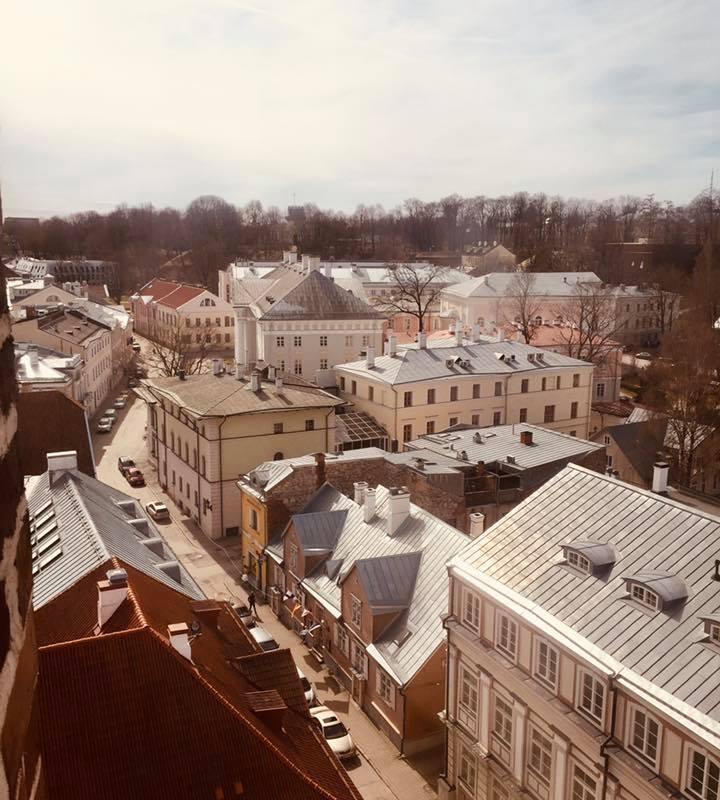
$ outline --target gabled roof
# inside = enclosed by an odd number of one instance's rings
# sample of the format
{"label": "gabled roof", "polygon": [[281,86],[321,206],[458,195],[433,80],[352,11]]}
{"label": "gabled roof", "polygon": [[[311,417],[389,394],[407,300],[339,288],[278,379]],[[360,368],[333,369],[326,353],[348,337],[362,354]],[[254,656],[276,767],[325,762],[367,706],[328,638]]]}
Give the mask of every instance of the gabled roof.
{"label": "gabled roof", "polygon": [[[48,472],[32,480],[27,488],[32,540],[34,551],[33,606],[37,610],[115,556],[155,579],[193,598],[203,598],[202,592],[184,568],[179,563],[173,577],[158,566],[178,559],[164,541],[155,525],[145,514],[139,501],[77,470],[68,470],[50,479]],[[129,523],[132,519],[142,520],[137,528]]]}
{"label": "gabled roof", "polygon": [[[484,532],[450,565],[504,588],[507,596],[522,595],[523,608],[543,616],[551,615],[570,630],[569,635],[589,641],[621,665],[718,722],[720,718],[720,693],[711,677],[720,671],[720,654],[702,645],[702,616],[719,612],[718,583],[713,580],[714,564],[720,539],[720,518],[576,465],[568,466]],[[679,578],[688,589],[688,600],[671,614],[661,613],[648,614],[627,600],[625,577],[659,572]],[[607,575],[584,575],[563,566],[561,546],[588,541],[614,545],[619,556]]]}
{"label": "gabled roof", "polygon": [[386,613],[407,608],[411,601],[422,556],[421,552],[413,552],[356,560],[355,567],[373,613]]}
{"label": "gabled roof", "polygon": [[206,292],[205,288],[183,285],[179,285],[167,294],[161,297],[156,299],[158,303],[175,309],[179,308],[191,300]]}
{"label": "gabled roof", "polygon": [[[443,294],[459,297],[472,298],[480,297],[489,298],[498,298],[512,295],[519,273],[501,273],[495,272],[452,285],[443,290]],[[533,296],[571,296],[576,285],[584,283],[601,283],[600,279],[594,272],[548,272],[546,273],[531,273],[533,277],[533,283],[530,292]]]}
{"label": "gabled roof", "polygon": [[662,461],[662,452],[666,438],[667,420],[659,418],[644,422],[640,422],[609,426],[602,431],[602,436],[610,436],[616,445],[631,464],[644,483],[648,486],[652,483],[653,465],[660,457]]}
{"label": "gabled roof", "polygon": [[334,511],[296,515],[293,519],[293,526],[299,540],[305,552],[314,551],[331,552],[334,548],[347,519],[347,510],[336,510]]}

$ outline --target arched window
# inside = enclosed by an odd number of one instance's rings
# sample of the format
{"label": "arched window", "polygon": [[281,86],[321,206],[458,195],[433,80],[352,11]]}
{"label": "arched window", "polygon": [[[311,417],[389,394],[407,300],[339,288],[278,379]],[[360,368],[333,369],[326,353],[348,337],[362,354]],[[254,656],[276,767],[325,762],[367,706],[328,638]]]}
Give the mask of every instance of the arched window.
{"label": "arched window", "polygon": [[283,459],[284,458],[283,453],[278,451],[279,452],[276,452],[273,458],[274,461],[278,461]]}

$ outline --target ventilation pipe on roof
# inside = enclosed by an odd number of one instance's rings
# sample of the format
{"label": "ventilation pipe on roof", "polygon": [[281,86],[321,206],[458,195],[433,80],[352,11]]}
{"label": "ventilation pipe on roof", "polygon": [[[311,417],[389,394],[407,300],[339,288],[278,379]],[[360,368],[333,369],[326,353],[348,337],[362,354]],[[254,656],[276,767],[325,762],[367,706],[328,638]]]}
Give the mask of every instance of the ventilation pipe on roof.
{"label": "ventilation pipe on roof", "polygon": [[481,535],[484,531],[485,521],[485,515],[480,512],[474,512],[469,515],[470,526],[469,529],[469,535],[471,539],[474,539]]}
{"label": "ventilation pipe on roof", "polygon": [[324,276],[329,279],[332,279],[332,265],[329,263],[325,263],[324,266]]}
{"label": "ventilation pipe on roof", "polygon": [[373,369],[375,366],[375,347],[368,347],[366,354],[366,365],[367,369]]}
{"label": "ventilation pipe on roof", "polygon": [[189,635],[190,629],[186,622],[168,624],[168,638],[171,646],[181,655],[188,660],[192,662],[191,653],[191,649]]}
{"label": "ventilation pipe on roof", "polygon": [[363,481],[359,482],[354,482],[353,486],[354,488],[354,500],[357,505],[362,506],[364,502],[365,496],[366,491],[368,487],[368,483]]}
{"label": "ventilation pipe on roof", "polygon": [[365,522],[368,523],[372,520],[375,515],[376,509],[376,490],[373,488],[366,488],[365,493],[363,507],[363,517]]}
{"label": "ventilation pipe on roof", "polygon": [[275,389],[277,395],[282,395],[284,391],[283,384],[283,378],[278,375],[275,379]]}
{"label": "ventilation pipe on roof", "polygon": [[393,334],[391,334],[388,339],[388,353],[390,357],[395,357],[397,353],[397,337]]}
{"label": "ventilation pipe on roof", "polygon": [[520,441],[522,445],[531,446],[533,445],[533,431],[524,430],[520,432]]}
{"label": "ventilation pipe on roof", "polygon": [[256,393],[260,391],[260,373],[258,370],[254,369],[251,374],[251,390]]}
{"label": "ventilation pipe on roof", "polygon": [[501,342],[505,341],[505,333],[504,329],[500,328],[498,329],[497,340],[499,342]]}
{"label": "ventilation pipe on roof", "polygon": [[388,504],[388,535],[392,537],[410,515],[410,495],[407,487],[393,487],[389,489]]}
{"label": "ventilation pipe on roof", "polygon": [[122,569],[113,569],[106,572],[107,580],[97,582],[98,596],[98,627],[100,631],[106,623],[125,600],[128,594],[128,579],[127,572]]}
{"label": "ventilation pipe on roof", "polygon": [[472,327],[472,343],[479,343],[481,334],[481,328],[479,324],[475,323]]}
{"label": "ventilation pipe on roof", "polygon": [[462,346],[464,333],[462,324],[459,321],[456,325],[455,336],[456,345],[459,347]]}
{"label": "ventilation pipe on roof", "polygon": [[666,462],[655,462],[653,466],[652,491],[662,495],[667,495],[668,478],[669,470],[669,464]]}

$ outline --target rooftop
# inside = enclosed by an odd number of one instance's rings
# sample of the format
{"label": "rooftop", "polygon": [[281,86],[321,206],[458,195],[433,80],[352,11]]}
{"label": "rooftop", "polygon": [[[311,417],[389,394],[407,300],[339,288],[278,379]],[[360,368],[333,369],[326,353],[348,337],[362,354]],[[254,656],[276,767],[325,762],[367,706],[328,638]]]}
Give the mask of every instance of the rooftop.
{"label": "rooftop", "polygon": [[[628,670],[716,721],[720,721],[720,693],[711,677],[720,670],[720,649],[707,644],[701,617],[719,612],[718,583],[712,579],[720,532],[720,518],[576,465],[569,465],[472,542],[451,564],[505,592],[509,600],[517,594],[525,598],[524,608],[527,615],[551,615],[562,623],[573,641],[575,636],[593,644],[618,663],[608,668]],[[670,611],[650,611],[629,600],[625,578],[651,573],[674,576],[684,582],[688,592],[687,600]],[[603,575],[586,574],[568,566],[563,557],[562,546],[591,542],[613,545],[618,557]]]}
{"label": "rooftop", "polygon": [[61,340],[68,343],[80,344],[102,332],[112,329],[113,325],[109,323],[101,323],[90,319],[81,310],[62,308],[42,317],[16,321],[13,326],[16,337],[22,340],[24,326],[36,326],[40,330],[57,337]]}
{"label": "rooftop", "polygon": [[[472,427],[450,430],[443,433],[426,435],[405,444],[406,449],[431,451],[439,455],[473,463],[482,462],[488,464],[499,461],[510,463],[518,470],[529,469],[560,460],[581,456],[602,449],[603,445],[595,443],[542,427],[525,423],[484,428]],[[521,439],[523,432],[531,434],[531,444],[524,444]]]}
{"label": "rooftop", "polygon": [[380,356],[375,358],[374,367],[368,368],[366,359],[339,365],[335,369],[342,373],[360,374],[373,380],[393,385],[436,379],[465,377],[473,375],[501,375],[541,371],[549,369],[591,367],[591,364],[560,354],[517,342],[486,342],[464,346],[398,350],[396,356]]}
{"label": "rooftop", "polygon": [[633,423],[607,426],[595,438],[609,436],[628,460],[643,481],[649,486],[652,482],[654,463],[662,458],[662,454],[665,444],[667,425],[667,419],[659,419]]}
{"label": "rooftop", "polygon": [[184,377],[155,377],[141,381],[144,388],[142,398],[149,402],[165,399],[200,417],[208,417],[316,407],[325,408],[341,405],[342,401],[322,390],[308,386],[284,385],[279,392],[275,382],[261,380],[259,392],[252,392],[251,381],[246,378],[239,380],[227,374],[217,376],[210,373],[205,373]]}
{"label": "rooftop", "polygon": [[[500,273],[496,272],[468,280],[449,286],[444,290],[444,294],[467,298],[474,297],[496,298],[511,295],[519,275],[524,273]],[[530,293],[535,296],[566,296],[572,293],[576,284],[587,283],[601,283],[600,279],[594,272],[551,272],[541,273],[532,273],[533,281]]]}

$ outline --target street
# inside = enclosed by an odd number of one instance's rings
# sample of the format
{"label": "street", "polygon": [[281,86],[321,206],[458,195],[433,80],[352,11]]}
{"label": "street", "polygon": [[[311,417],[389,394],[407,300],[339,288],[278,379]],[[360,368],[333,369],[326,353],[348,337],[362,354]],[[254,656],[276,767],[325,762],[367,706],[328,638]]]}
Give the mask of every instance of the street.
{"label": "street", "polygon": [[[98,479],[140,500],[143,505],[153,500],[164,502],[170,510],[172,521],[158,524],[163,536],[208,597],[244,603],[248,596],[239,582],[241,571],[240,539],[217,543],[209,539],[190,518],[184,516],[162,491],[147,457],[145,441],[146,406],[131,390],[127,408],[118,411],[118,421],[110,433],[98,435],[92,422],[94,453]],[[350,699],[348,693],[319,665],[296,635],[284,627],[267,606],[258,606],[261,624],[281,646],[290,648],[298,665],[315,687],[318,699],[334,711],[349,729],[360,754],[358,759],[346,765],[352,779],[366,800],[416,800],[436,797],[436,783],[442,760],[438,751],[427,757],[403,758],[384,736]],[[143,472],[147,485],[141,488],[131,488],[117,467],[119,456],[130,456]],[[109,408],[114,398],[108,397],[102,407]]]}

